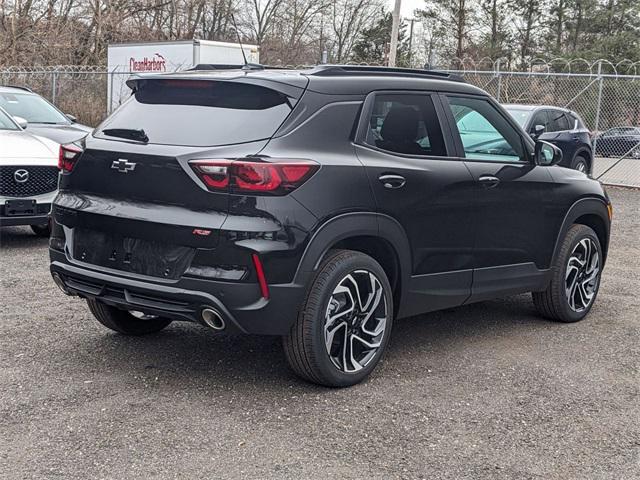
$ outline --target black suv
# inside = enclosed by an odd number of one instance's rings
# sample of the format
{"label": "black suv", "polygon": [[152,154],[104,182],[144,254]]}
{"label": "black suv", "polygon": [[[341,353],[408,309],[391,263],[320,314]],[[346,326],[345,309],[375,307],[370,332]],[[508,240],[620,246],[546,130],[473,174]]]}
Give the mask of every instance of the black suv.
{"label": "black suv", "polygon": [[399,318],[513,294],[532,291],[535,304],[544,317],[566,322],[580,321],[593,307],[609,242],[611,206],[601,185],[580,172],[552,166],[561,160],[559,148],[544,142],[535,143],[487,93],[448,75],[428,71],[342,66],[325,66],[296,71],[260,69],[211,70],[134,77],[128,81],[134,95],[79,145],[62,147],[60,189],[53,208],[55,223],[50,243],[51,273],[63,292],[84,297],[98,322],[119,333],[137,335],[160,331],[175,320],[198,322],[215,330],[283,336],[286,355],[295,372],[309,381],[331,386],[348,386],[360,381],[374,369],[388,344],[393,322]]}
{"label": "black suv", "polygon": [[563,153],[563,159],[559,164],[568,168],[572,168],[585,173],[591,173],[593,166],[592,139],[590,131],[586,128],[582,119],[576,112],[567,109],[551,106],[529,105],[510,104],[503,106],[533,139],[547,141],[559,147]]}

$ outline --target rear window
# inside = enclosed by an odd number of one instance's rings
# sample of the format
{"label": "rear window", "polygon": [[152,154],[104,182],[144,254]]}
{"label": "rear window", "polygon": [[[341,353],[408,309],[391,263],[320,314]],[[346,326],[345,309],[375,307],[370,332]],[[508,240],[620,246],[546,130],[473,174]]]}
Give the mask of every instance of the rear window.
{"label": "rear window", "polygon": [[239,83],[219,81],[177,80],[144,80],[140,82],[134,95],[100,126],[98,136],[118,141],[117,137],[107,136],[100,132],[105,129],[125,129],[144,130],[150,143],[157,144],[192,146],[215,146],[242,143],[270,138],[290,113],[292,107],[286,95],[271,89],[259,86]]}

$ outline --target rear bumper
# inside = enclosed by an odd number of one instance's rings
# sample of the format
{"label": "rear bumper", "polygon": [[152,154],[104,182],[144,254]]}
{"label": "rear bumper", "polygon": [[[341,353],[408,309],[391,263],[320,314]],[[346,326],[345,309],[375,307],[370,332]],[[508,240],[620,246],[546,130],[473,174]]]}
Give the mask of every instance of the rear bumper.
{"label": "rear bumper", "polygon": [[184,277],[174,282],[161,283],[147,277],[119,275],[105,269],[93,270],[90,266],[71,264],[62,251],[50,250],[51,262],[50,273],[59,275],[69,293],[85,298],[91,298],[122,309],[141,311],[148,314],[158,315],[180,320],[202,323],[201,313],[204,308],[212,308],[219,312],[227,325],[226,330],[230,332],[265,335],[286,335],[294,322],[305,290],[301,285],[289,284],[269,285],[269,299],[262,298],[258,284],[204,280]]}

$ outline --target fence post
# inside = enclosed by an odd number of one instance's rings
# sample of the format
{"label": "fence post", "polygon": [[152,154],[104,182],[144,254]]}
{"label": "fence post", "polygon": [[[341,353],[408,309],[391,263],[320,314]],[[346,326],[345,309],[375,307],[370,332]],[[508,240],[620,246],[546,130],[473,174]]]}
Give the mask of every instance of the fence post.
{"label": "fence post", "polygon": [[109,86],[107,96],[107,115],[111,114],[112,112],[112,105],[114,92],[113,91],[114,76],[118,67],[116,66],[110,73],[107,66],[107,74],[110,75],[109,82]]}
{"label": "fence post", "polygon": [[496,63],[497,63],[496,67],[497,79],[497,91],[496,98],[497,102],[500,102],[501,93],[502,81],[502,76],[500,70],[500,59],[498,59]]}
{"label": "fence post", "polygon": [[54,105],[56,104],[56,100],[57,82],[57,72],[53,70],[52,75],[52,89],[51,100]]}
{"label": "fence post", "polygon": [[601,111],[602,103],[603,84],[602,67],[602,61],[598,61],[598,94],[596,106],[596,112],[594,128],[593,156],[595,159],[597,143],[599,132],[599,127]]}

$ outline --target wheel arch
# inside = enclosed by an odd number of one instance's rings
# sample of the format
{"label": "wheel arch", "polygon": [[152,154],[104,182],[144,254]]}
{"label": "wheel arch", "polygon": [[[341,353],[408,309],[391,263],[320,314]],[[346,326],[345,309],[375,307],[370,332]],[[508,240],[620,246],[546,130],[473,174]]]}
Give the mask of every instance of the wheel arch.
{"label": "wheel arch", "polygon": [[295,284],[306,285],[328,252],[334,249],[347,249],[361,252],[366,254],[378,261],[386,273],[393,290],[395,312],[397,313],[403,294],[408,285],[411,269],[410,247],[406,233],[400,224],[391,217],[381,214],[370,212],[356,212],[338,215],[326,221],[315,231],[304,252],[295,275]]}
{"label": "wheel arch", "polygon": [[587,170],[590,174],[593,168],[593,157],[592,150],[586,146],[582,146],[577,149],[572,158],[570,166],[573,167],[574,163],[578,157],[583,157],[587,162]]}
{"label": "wheel arch", "polygon": [[610,224],[606,202],[599,198],[583,198],[574,203],[567,212],[564,219],[554,247],[553,258],[554,264],[559,252],[562,241],[570,227],[575,224],[581,224],[592,228],[595,232],[600,242],[603,254],[603,266],[606,260],[609,242]]}

